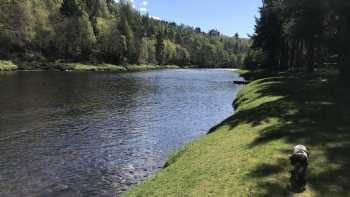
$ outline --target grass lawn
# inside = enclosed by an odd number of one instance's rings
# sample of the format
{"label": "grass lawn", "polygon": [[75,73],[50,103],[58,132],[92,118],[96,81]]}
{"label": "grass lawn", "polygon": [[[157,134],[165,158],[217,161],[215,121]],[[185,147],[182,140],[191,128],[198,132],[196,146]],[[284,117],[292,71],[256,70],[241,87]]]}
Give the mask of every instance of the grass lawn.
{"label": "grass lawn", "polygon": [[146,70],[163,69],[169,69],[180,68],[179,66],[173,65],[152,65],[143,64],[139,65],[127,65],[126,67],[128,71],[141,71]]}
{"label": "grass lawn", "polygon": [[68,70],[81,71],[113,71],[117,72],[130,71],[142,71],[158,69],[175,68],[179,68],[179,66],[167,65],[161,65],[163,66],[155,65],[142,64],[140,65],[125,65],[125,66],[109,64],[91,64],[73,63],[69,63],[64,66],[64,69]]}
{"label": "grass lawn", "polygon": [[70,63],[65,66],[65,69],[69,70],[82,71],[126,71],[126,68],[122,66],[115,65],[109,64],[88,64],[74,63]]}
{"label": "grass lawn", "polygon": [[[275,77],[263,78],[252,82],[241,90],[235,103],[238,108],[236,114],[211,130],[210,134],[189,144],[170,158],[166,168],[144,182],[128,191],[124,196],[168,196],[211,196],[216,197],[247,196],[275,196],[279,197],[292,196],[350,196],[350,91],[338,89],[334,74],[319,73],[311,75],[302,75],[282,74]],[[306,191],[298,195],[289,191],[289,181],[291,166],[289,160],[293,145],[304,144],[312,151],[307,179],[308,181]]]}
{"label": "grass lawn", "polygon": [[0,71],[7,71],[16,70],[18,68],[17,65],[16,65],[11,61],[0,60]]}
{"label": "grass lawn", "polygon": [[6,61],[0,60],[0,71],[18,70],[59,70],[66,71],[64,70],[71,71],[106,71],[121,72],[132,71],[130,72],[139,71],[143,71],[159,69],[171,69],[180,68],[179,66],[173,65],[157,65],[153,64],[129,65],[119,65],[100,63],[101,64],[83,63],[65,63],[43,62],[23,62],[18,66],[14,64],[10,61]]}

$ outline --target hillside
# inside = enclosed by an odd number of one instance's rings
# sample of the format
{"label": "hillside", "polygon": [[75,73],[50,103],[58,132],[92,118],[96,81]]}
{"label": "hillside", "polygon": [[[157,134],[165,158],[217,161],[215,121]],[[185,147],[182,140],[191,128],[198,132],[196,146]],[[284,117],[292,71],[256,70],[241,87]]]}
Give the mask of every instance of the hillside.
{"label": "hillside", "polygon": [[242,39],[237,35],[232,37],[221,35],[217,30],[212,30],[206,33],[197,28],[184,25],[178,25],[172,22],[162,21],[141,13],[134,9],[129,1],[123,1],[119,3],[109,0],[26,0],[22,1],[10,0],[5,0],[0,5],[0,59],[12,60],[17,63],[28,62],[85,62],[119,64],[129,64],[194,65],[202,67],[234,67],[241,66],[250,43],[249,39]]}

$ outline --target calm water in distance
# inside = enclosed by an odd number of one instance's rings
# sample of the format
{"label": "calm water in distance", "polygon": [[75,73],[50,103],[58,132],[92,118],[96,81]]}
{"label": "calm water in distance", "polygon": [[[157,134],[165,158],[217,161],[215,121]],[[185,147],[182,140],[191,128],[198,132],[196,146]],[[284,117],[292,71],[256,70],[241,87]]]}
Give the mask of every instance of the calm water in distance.
{"label": "calm water in distance", "polygon": [[232,102],[239,88],[231,82],[240,78],[231,70],[183,70],[179,69],[119,74],[90,72],[81,73],[77,72],[68,73],[60,72],[8,72],[0,74],[0,196],[17,197],[105,196],[109,197],[116,196],[147,177],[163,166],[168,154],[194,139],[206,134],[209,129],[219,123],[233,113]]}

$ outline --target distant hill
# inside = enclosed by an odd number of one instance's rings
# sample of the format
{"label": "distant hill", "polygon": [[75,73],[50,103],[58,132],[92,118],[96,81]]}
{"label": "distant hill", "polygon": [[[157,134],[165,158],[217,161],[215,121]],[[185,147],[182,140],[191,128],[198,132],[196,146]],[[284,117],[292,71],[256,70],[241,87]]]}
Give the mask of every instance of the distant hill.
{"label": "distant hill", "polygon": [[164,64],[187,65],[197,65],[203,67],[236,67],[241,65],[250,45],[250,39],[241,39],[237,35],[232,37],[222,35],[216,30],[212,30],[206,33],[200,30],[202,29],[160,20],[149,16],[140,14],[128,1],[115,2],[111,0],[25,0],[21,1],[13,0],[3,0],[0,6],[0,58],[21,61],[76,61],[103,62],[115,64]]}

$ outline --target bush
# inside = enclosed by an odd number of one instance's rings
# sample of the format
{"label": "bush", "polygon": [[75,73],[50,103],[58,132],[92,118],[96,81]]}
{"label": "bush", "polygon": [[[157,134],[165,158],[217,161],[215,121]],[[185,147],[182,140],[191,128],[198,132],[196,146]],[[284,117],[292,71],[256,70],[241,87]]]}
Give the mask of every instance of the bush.
{"label": "bush", "polygon": [[16,65],[11,61],[0,60],[0,71],[7,71],[14,70],[18,69],[18,66]]}
{"label": "bush", "polygon": [[262,49],[253,49],[249,51],[244,60],[244,64],[246,68],[253,69],[257,69],[263,65],[266,60],[266,55]]}

